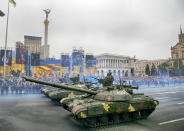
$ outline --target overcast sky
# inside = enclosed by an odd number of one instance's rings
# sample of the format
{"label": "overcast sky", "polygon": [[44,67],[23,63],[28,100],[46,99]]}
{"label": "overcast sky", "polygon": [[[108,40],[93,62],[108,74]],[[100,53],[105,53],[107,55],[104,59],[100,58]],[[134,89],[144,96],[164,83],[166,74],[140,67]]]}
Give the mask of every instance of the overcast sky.
{"label": "overcast sky", "polygon": [[[31,35],[44,37],[44,25],[43,23],[45,16],[44,12],[42,10],[47,8],[51,9],[51,13],[49,15],[49,35],[48,42],[50,46],[51,57],[54,56],[59,58],[61,52],[66,52],[71,53],[73,47],[83,47],[86,53],[92,53],[95,55],[103,53],[110,53],[122,55],[127,55],[131,57],[135,56],[140,59],[161,59],[170,57],[170,47],[175,45],[178,41],[179,28],[180,24],[184,27],[184,0],[15,0],[17,4],[15,9],[11,4],[10,9],[9,29],[8,38],[8,47],[15,47],[15,41],[24,41],[24,35]],[[5,31],[6,23],[6,17],[2,17],[0,20],[0,47],[4,46]],[[0,0],[0,10],[6,13],[8,0]],[[42,44],[44,43],[44,39],[42,39]]]}

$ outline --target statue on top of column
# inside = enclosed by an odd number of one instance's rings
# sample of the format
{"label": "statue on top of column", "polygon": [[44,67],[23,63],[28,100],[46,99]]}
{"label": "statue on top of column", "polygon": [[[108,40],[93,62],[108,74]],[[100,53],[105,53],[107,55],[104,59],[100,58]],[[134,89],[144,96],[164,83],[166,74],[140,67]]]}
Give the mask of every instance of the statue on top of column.
{"label": "statue on top of column", "polygon": [[48,16],[51,11],[50,9],[44,9],[46,10],[42,10],[46,13],[46,18],[48,18]]}

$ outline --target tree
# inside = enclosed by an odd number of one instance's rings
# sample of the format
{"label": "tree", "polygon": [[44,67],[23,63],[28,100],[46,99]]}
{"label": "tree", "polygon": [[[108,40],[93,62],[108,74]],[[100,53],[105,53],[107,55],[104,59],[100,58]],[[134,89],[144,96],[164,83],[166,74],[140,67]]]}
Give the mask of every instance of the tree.
{"label": "tree", "polygon": [[152,64],[151,71],[151,76],[155,76],[156,74],[156,68],[154,64]]}
{"label": "tree", "polygon": [[126,71],[125,74],[126,77],[128,77],[128,71]]}
{"label": "tree", "polygon": [[150,69],[148,63],[145,68],[145,74],[149,76],[150,76]]}
{"label": "tree", "polygon": [[162,75],[167,75],[168,73],[169,66],[168,62],[166,62],[158,66],[158,70],[161,76]]}
{"label": "tree", "polygon": [[131,68],[131,76],[134,76],[134,68]]}

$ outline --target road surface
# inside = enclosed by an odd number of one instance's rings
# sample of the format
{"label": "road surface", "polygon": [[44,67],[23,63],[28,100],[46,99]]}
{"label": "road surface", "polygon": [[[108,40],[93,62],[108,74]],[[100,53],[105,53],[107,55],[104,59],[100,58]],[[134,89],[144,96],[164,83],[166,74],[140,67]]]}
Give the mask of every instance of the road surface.
{"label": "road surface", "polygon": [[71,114],[60,106],[55,105],[50,99],[41,94],[37,94],[16,96],[0,96],[0,131],[79,131],[88,130],[111,131],[154,131],[184,131],[184,87],[180,86],[176,87],[151,88],[141,88],[136,92],[143,92],[147,95],[151,96],[159,101],[160,103],[155,112],[149,116],[146,120],[138,120],[133,122],[123,123],[116,125],[112,125],[104,127],[100,127],[95,129],[87,129],[73,119]]}

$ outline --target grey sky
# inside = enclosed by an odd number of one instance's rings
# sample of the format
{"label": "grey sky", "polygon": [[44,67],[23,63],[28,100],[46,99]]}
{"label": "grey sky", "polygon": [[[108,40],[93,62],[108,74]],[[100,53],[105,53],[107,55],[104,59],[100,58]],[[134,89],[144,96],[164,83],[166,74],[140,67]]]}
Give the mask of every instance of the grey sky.
{"label": "grey sky", "polygon": [[[102,53],[111,53],[123,55],[127,55],[133,57],[134,55],[138,58],[145,59],[157,59],[170,57],[170,47],[174,45],[178,42],[179,25],[182,24],[184,29],[184,0],[15,0],[17,4],[17,8],[10,7],[9,35],[8,36],[8,47],[14,47],[16,41],[23,41],[23,35],[44,36],[44,27],[43,23],[45,15],[42,9],[48,8],[52,9],[49,17],[50,22],[49,27],[49,43],[51,47],[51,56],[54,56],[58,58],[61,52],[71,52],[73,46],[79,47],[83,47],[87,53],[99,54]],[[6,20],[6,16],[2,18],[0,18],[0,47],[4,46]],[[7,4],[8,0],[0,0],[0,10],[7,12]],[[43,38],[42,43],[44,43]]]}

